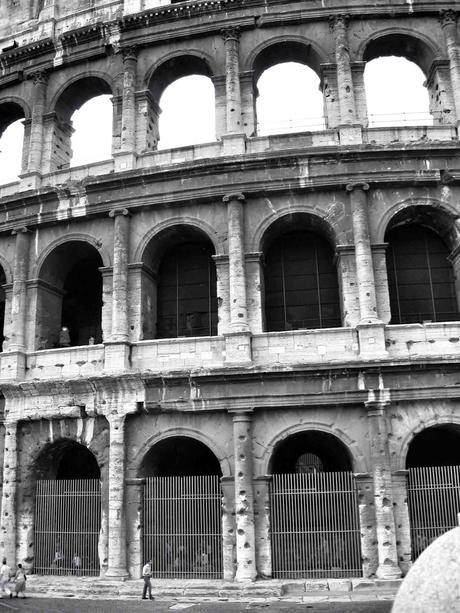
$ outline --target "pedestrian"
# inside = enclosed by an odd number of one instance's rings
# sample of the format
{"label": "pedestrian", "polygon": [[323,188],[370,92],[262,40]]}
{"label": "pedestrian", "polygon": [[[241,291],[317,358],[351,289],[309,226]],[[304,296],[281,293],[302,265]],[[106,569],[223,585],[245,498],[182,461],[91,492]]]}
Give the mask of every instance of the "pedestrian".
{"label": "pedestrian", "polygon": [[142,572],[144,583],[142,599],[147,599],[147,592],[148,590],[150,600],[153,600],[152,591],[151,581],[152,571],[152,560],[149,560],[144,566]]}
{"label": "pedestrian", "polygon": [[0,590],[2,593],[2,595],[7,593],[7,585],[11,578],[11,570],[7,563],[6,558],[3,558],[2,563],[0,570]]}
{"label": "pedestrian", "polygon": [[81,573],[81,559],[80,555],[76,552],[75,551],[72,561],[72,567],[75,574],[80,575]]}
{"label": "pedestrian", "polygon": [[[23,598],[26,598],[25,592],[26,586],[26,575],[23,569],[22,564],[18,564],[18,568],[14,577],[14,583],[13,587],[15,592],[15,597],[18,598],[19,593],[23,593]],[[13,596],[12,592],[10,592],[10,598],[14,597]]]}

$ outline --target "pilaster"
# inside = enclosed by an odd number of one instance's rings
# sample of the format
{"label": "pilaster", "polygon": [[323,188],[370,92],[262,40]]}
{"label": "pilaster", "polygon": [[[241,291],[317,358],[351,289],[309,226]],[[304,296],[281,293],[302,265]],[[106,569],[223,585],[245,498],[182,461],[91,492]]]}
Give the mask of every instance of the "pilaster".
{"label": "pilaster", "polygon": [[1,507],[1,518],[0,531],[1,535],[0,548],[2,558],[5,557],[10,568],[14,569],[16,565],[16,502],[17,480],[17,421],[6,421],[5,426],[4,456],[3,459],[3,481]]}
{"label": "pilaster", "polygon": [[221,34],[224,41],[225,52],[226,102],[226,119],[227,133],[242,133],[241,106],[241,95],[239,75],[239,36],[240,38],[239,28],[235,27],[229,27],[222,30]]}
{"label": "pilaster", "polygon": [[258,576],[266,579],[272,577],[272,558],[270,532],[270,488],[271,476],[259,476],[254,479],[255,501],[255,534],[257,546],[256,549],[256,563]]}
{"label": "pilaster", "polygon": [[448,59],[449,57],[450,73],[457,123],[457,127],[460,122],[460,56],[457,29],[457,15],[455,11],[451,10],[445,10],[441,16],[441,25],[444,32]]}
{"label": "pilaster", "polygon": [[223,563],[223,579],[226,581],[233,581],[235,576],[236,544],[235,502],[235,479],[232,477],[221,477],[222,501],[222,541]]}

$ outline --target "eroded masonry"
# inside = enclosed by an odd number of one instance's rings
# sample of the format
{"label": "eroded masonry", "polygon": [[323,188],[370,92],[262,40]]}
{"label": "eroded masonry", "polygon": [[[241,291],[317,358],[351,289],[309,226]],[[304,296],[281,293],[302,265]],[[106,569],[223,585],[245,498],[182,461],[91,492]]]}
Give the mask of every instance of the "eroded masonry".
{"label": "eroded masonry", "polygon": [[[431,540],[457,523],[460,483],[460,142],[460,52],[456,1],[347,2],[230,0],[167,3],[156,0],[6,0],[0,7],[0,133],[20,118],[25,128],[20,179],[0,187],[0,272],[3,351],[0,356],[2,490],[1,494],[0,553],[37,573],[139,578],[143,563],[153,556],[155,577],[221,578],[239,581],[267,578],[400,577]],[[264,71],[281,62],[298,62],[318,73],[325,111],[320,129],[261,135],[256,115],[257,80]],[[367,63],[382,56],[406,57],[425,73],[430,115],[420,122],[376,126],[369,122],[363,76]],[[161,150],[160,99],[167,86],[188,74],[209,77],[215,92],[215,142]],[[111,94],[113,119],[111,159],[81,166],[72,166],[72,114],[87,101],[102,94]]]}

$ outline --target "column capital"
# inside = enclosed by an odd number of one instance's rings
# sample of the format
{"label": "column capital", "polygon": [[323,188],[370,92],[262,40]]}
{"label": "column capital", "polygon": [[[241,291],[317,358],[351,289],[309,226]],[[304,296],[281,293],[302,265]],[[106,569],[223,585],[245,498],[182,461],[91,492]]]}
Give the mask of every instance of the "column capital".
{"label": "column capital", "polygon": [[44,70],[40,71],[32,72],[31,76],[34,86],[41,85],[47,85],[48,81],[48,72]]}
{"label": "column capital", "polygon": [[221,31],[221,36],[226,43],[229,40],[233,40],[238,41],[240,37],[240,28],[237,26],[228,26],[230,27],[223,28]]}
{"label": "column capital", "polygon": [[243,202],[245,201],[245,197],[242,193],[238,192],[233,192],[235,193],[230,193],[223,196],[223,202],[226,204],[232,201],[236,201]]}
{"label": "column capital", "polygon": [[369,185],[367,182],[363,181],[354,181],[356,182],[351,182],[346,185],[346,191],[348,192],[352,192],[359,189],[363,191],[368,191],[369,189]]}
{"label": "column capital", "polygon": [[127,61],[132,60],[137,61],[138,55],[138,50],[137,46],[134,45],[132,46],[125,47],[121,49],[122,58],[124,63]]}
{"label": "column capital", "polygon": [[114,218],[118,216],[130,216],[128,209],[124,208],[116,208],[109,211],[109,217]]}
{"label": "column capital", "polygon": [[29,232],[29,230],[27,227],[24,226],[15,228],[11,231],[11,235],[14,236],[18,234],[25,234]]}
{"label": "column capital", "polygon": [[388,400],[374,400],[370,401],[366,401],[364,404],[367,412],[368,417],[376,416],[380,416],[384,415],[385,411],[391,406],[391,402]]}
{"label": "column capital", "polygon": [[239,422],[251,422],[253,416],[254,410],[251,408],[247,409],[229,409],[229,413],[232,417],[234,423]]}
{"label": "column capital", "polygon": [[333,15],[329,16],[329,24],[332,31],[333,31],[337,29],[346,29],[349,21],[350,19],[349,15],[345,14],[340,14],[336,15]]}
{"label": "column capital", "polygon": [[440,15],[439,19],[440,23],[443,28],[450,25],[456,25],[457,21],[457,14],[454,10],[450,9],[446,10],[440,11]]}

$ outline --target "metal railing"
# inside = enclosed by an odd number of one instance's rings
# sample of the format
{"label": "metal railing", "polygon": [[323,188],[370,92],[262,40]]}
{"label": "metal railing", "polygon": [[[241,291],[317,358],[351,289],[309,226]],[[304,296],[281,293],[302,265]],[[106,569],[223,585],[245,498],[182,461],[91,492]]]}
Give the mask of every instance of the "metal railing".
{"label": "metal railing", "polygon": [[273,474],[270,490],[271,534],[273,577],[280,578],[362,577],[359,518],[357,494],[352,472],[330,472],[325,473]]}
{"label": "metal railing", "polygon": [[35,561],[34,570],[36,574],[53,575],[99,575],[100,569],[99,564],[98,547],[101,519],[101,488],[99,479],[76,479],[74,480],[41,480],[37,482],[35,518]]}
{"label": "metal railing", "polygon": [[266,121],[258,122],[257,127],[257,135],[260,136],[289,133],[302,132],[321,131],[326,129],[325,121],[325,117],[303,117],[301,118],[289,118],[284,120],[274,121]]}
{"label": "metal railing", "polygon": [[208,476],[166,477],[153,477],[146,480],[144,492],[143,523],[143,561],[152,560],[153,576],[159,578],[222,578],[221,494],[220,481],[217,475]]}
{"label": "metal railing", "polygon": [[431,113],[427,112],[404,112],[375,114],[369,114],[368,119],[370,128],[380,127],[417,126],[432,126],[436,123],[441,124],[444,115],[440,112],[435,111]]}
{"label": "metal railing", "polygon": [[430,543],[442,534],[453,528],[458,526],[457,515],[460,511],[460,466],[435,466],[433,467],[418,467],[410,468],[408,472],[408,482],[407,486],[411,541],[412,545],[412,558],[414,561]]}

